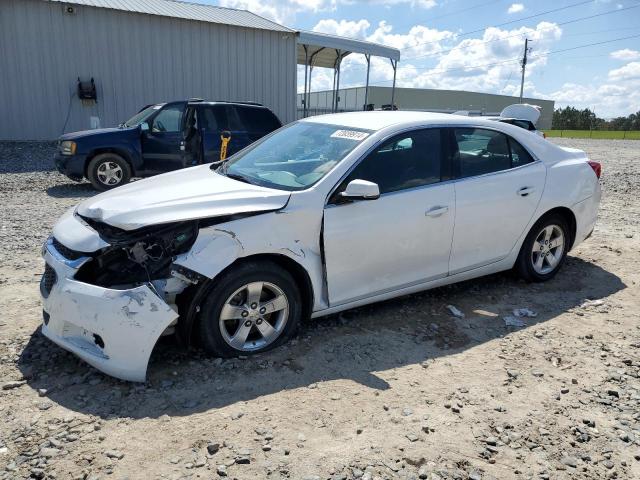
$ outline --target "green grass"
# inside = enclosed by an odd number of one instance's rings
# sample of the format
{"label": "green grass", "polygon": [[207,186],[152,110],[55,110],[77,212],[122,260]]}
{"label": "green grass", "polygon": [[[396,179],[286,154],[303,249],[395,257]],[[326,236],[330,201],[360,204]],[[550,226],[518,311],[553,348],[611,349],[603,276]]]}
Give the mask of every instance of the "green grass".
{"label": "green grass", "polygon": [[627,139],[640,140],[640,131],[605,131],[573,130],[544,130],[544,133],[549,137],[581,138],[606,139]]}

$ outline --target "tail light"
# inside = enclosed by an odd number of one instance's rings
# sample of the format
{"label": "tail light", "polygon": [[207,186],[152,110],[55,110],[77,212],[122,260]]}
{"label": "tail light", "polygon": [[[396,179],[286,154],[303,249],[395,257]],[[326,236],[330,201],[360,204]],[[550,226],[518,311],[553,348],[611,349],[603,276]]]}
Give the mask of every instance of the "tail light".
{"label": "tail light", "polygon": [[590,165],[596,175],[598,179],[601,177],[602,168],[600,163],[599,162],[591,161],[586,162]]}

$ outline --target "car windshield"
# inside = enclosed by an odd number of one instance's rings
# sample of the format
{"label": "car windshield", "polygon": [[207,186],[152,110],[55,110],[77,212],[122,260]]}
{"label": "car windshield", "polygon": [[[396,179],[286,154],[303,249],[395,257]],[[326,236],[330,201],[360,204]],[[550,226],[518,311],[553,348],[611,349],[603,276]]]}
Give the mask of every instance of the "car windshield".
{"label": "car windshield", "polygon": [[231,177],[254,184],[291,191],[305,189],[318,181],[359,144],[373,132],[356,128],[302,121],[283,128],[230,158],[225,165],[218,168],[218,173],[225,173]]}
{"label": "car windshield", "polygon": [[121,126],[126,127],[132,127],[136,126],[145,121],[155,112],[163,106],[161,105],[153,105],[145,108],[125,122],[122,123]]}

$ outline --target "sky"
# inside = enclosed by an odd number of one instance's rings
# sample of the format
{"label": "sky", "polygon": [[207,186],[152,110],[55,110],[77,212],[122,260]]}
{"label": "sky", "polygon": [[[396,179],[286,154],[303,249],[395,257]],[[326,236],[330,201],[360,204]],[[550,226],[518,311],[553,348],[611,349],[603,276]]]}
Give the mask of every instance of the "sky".
{"label": "sky", "polygon": [[[294,29],[315,31],[362,39],[398,48],[401,52],[396,85],[403,87],[465,90],[519,96],[521,73],[519,61],[523,54],[525,37],[531,40],[524,89],[524,96],[556,100],[556,108],[569,105],[579,108],[591,108],[599,117],[610,118],[640,111],[640,0],[425,0],[195,0],[199,2],[248,10]],[[364,85],[366,72],[363,55],[351,54],[342,63],[341,87]],[[392,85],[392,69],[388,59],[372,58],[370,85]],[[332,70],[318,68],[314,70],[312,91],[330,89],[333,81]],[[299,92],[304,87],[303,70],[299,66],[298,83]]]}

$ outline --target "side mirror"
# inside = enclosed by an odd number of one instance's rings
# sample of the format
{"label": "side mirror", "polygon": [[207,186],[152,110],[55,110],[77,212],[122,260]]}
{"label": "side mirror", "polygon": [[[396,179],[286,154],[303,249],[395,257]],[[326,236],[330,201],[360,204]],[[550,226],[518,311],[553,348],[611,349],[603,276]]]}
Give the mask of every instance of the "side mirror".
{"label": "side mirror", "polygon": [[148,123],[147,122],[143,122],[139,125],[141,132],[149,131],[150,128]]}
{"label": "side mirror", "polygon": [[369,181],[358,179],[356,179],[351,181],[340,195],[344,200],[373,200],[379,198],[380,196],[379,186],[375,183]]}

